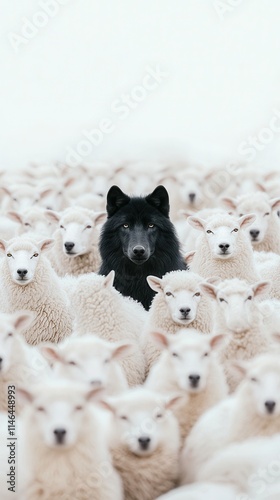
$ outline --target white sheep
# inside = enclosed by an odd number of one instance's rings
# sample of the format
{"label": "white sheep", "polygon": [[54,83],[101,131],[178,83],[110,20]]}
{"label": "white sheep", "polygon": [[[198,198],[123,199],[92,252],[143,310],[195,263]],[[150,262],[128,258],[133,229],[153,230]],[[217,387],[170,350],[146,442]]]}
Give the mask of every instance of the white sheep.
{"label": "white sheep", "polygon": [[219,357],[224,367],[227,376],[227,380],[231,391],[235,390],[240,380],[238,373],[234,373],[231,369],[231,365],[234,360],[239,359],[247,360],[252,358],[257,355],[267,351],[271,348],[271,340],[266,331],[267,327],[264,321],[264,317],[259,306],[259,299],[266,296],[271,286],[269,282],[260,282],[250,285],[246,281],[235,278],[223,281],[216,286],[209,283],[205,283],[201,284],[201,289],[207,294],[214,299],[216,306],[214,330],[216,334],[223,333],[228,335],[228,342],[222,347],[219,353]]}
{"label": "white sheep", "polygon": [[188,218],[188,222],[197,229],[203,232],[198,240],[195,254],[191,266],[191,270],[206,278],[209,276],[217,276],[223,279],[236,278],[245,279],[250,282],[255,282],[258,277],[257,269],[254,263],[252,246],[248,237],[244,230],[248,226],[255,220],[255,215],[249,214],[239,218],[226,214],[218,214],[207,218],[206,220],[193,216]]}
{"label": "white sheep", "polygon": [[[155,500],[238,500],[237,493],[238,495],[238,491],[229,485],[223,484],[215,484],[212,482],[197,482],[197,483],[190,485],[177,488],[159,497]],[[245,497],[244,500],[248,500]]]}
{"label": "white sheep", "polygon": [[200,468],[217,452],[232,443],[241,441],[258,436],[271,436],[280,431],[280,398],[279,394],[280,380],[279,354],[275,353],[264,354],[246,362],[235,362],[233,368],[243,374],[244,379],[234,394],[204,413],[193,428],[186,440],[182,454],[181,483],[188,483],[197,480]]}
{"label": "white sheep", "polygon": [[197,420],[206,410],[219,402],[227,396],[228,390],[223,369],[214,352],[224,340],[224,335],[210,336],[192,329],[187,330],[183,329],[175,335],[170,335],[154,331],[151,335],[164,351],[158,361],[152,368],[145,383],[146,387],[160,393],[178,393],[183,397],[173,411],[178,420],[180,427],[181,437],[185,438]]}
{"label": "white sheep", "polygon": [[124,499],[129,500],[153,500],[156,496],[169,490],[176,485],[178,479],[179,463],[179,447],[180,443],[178,423],[171,410],[179,397],[169,397],[165,400],[156,393],[142,387],[138,387],[129,390],[122,395],[109,398],[103,401],[105,408],[109,409],[113,415],[112,428],[112,443],[111,450],[113,458],[113,464],[121,476],[124,488]]}
{"label": "white sheep", "polygon": [[277,210],[280,206],[280,198],[269,199],[268,194],[261,192],[257,192],[241,196],[236,199],[230,198],[223,198],[222,201],[240,217],[248,213],[254,213],[256,216],[254,223],[246,229],[251,240],[254,250],[261,251],[271,251],[280,254],[280,222],[277,214]]}
{"label": "white sheep", "polygon": [[131,298],[122,296],[113,286],[115,273],[112,271],[106,276],[98,275],[94,273],[90,273],[76,277],[65,278],[65,288],[68,292],[70,298],[71,306],[75,316],[73,326],[75,332],[79,335],[83,335],[89,333],[95,334],[103,339],[115,342],[124,340],[126,341],[130,340],[136,343],[137,349],[131,354],[124,359],[121,363],[124,369],[129,385],[135,385],[143,382],[145,375],[145,360],[142,345],[143,342],[141,337],[146,319],[147,313],[142,306]]}
{"label": "white sheep", "polygon": [[79,382],[86,383],[93,387],[99,387],[104,389],[108,395],[112,395],[124,391],[129,387],[124,372],[118,361],[134,351],[135,346],[131,343],[119,342],[110,342],[91,334],[80,336],[70,336],[56,345],[52,344],[40,345],[39,347],[40,351],[48,360],[52,362],[55,375],[60,378],[62,377]]}
{"label": "white sheep", "polygon": [[211,331],[213,324],[213,308],[211,299],[199,289],[200,284],[206,280],[195,273],[188,271],[174,271],[165,274],[162,279],[155,276],[148,276],[147,279],[149,285],[156,293],[148,313],[144,334],[144,346],[147,371],[160,354],[160,351],[152,340],[149,334],[151,330],[161,329],[169,333],[174,333],[183,328],[191,327],[206,333]]}
{"label": "white sheep", "polygon": [[51,237],[53,233],[55,228],[51,221],[46,220],[45,211],[46,210],[41,207],[33,206],[35,207],[28,208],[20,212],[12,211],[7,212],[7,216],[12,220],[17,223],[17,229],[16,231],[17,235],[28,234],[28,236],[35,234],[43,238]]}
{"label": "white sheep", "polygon": [[[17,387],[20,384],[30,384],[35,382],[43,376],[47,376],[50,371],[48,364],[40,354],[36,348],[28,345],[24,339],[22,333],[33,323],[35,315],[28,311],[21,311],[11,314],[0,313],[0,411],[7,411],[8,399],[7,386],[11,384]],[[16,411],[18,411],[17,404],[16,405]]]}
{"label": "white sheep", "polygon": [[25,334],[26,341],[31,344],[37,344],[42,341],[53,341],[57,342],[72,332],[72,319],[69,306],[69,300],[48,260],[44,254],[54,242],[48,238],[39,242],[26,237],[18,237],[7,242],[0,239],[0,251],[5,253],[5,257],[0,260],[0,311],[10,313],[20,310],[34,311],[36,315],[35,320]]}
{"label": "white sheep", "polygon": [[78,275],[99,270],[101,262],[98,246],[98,242],[99,232],[97,227],[106,217],[106,212],[94,212],[82,207],[71,207],[59,214],[52,211],[45,211],[47,219],[58,222],[60,226],[54,234],[55,244],[48,256],[53,267],[59,276],[64,276],[65,274]]}
{"label": "white sheep", "polygon": [[261,278],[267,280],[271,281],[270,297],[275,298],[279,300],[280,298],[280,255],[272,252],[255,252],[255,260],[257,264],[259,274],[260,274]]}
{"label": "white sheep", "polygon": [[123,499],[121,481],[112,464],[108,446],[108,421],[101,418],[101,410],[95,410],[92,402],[96,397],[96,389],[89,390],[86,386],[67,381],[51,381],[46,384],[30,389],[19,388],[16,396],[26,404],[22,414],[22,419],[19,423],[18,434],[20,438],[20,445],[18,451],[18,490],[20,499],[36,500],[40,499],[44,500],[75,499],[84,500],[93,499],[112,500],[112,498],[119,500]]}

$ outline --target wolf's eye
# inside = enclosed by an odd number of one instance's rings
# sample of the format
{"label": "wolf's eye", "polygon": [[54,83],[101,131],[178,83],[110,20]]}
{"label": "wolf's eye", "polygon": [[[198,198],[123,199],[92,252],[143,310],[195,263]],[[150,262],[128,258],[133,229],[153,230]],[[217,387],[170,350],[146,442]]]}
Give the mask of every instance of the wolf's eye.
{"label": "wolf's eye", "polygon": [[238,228],[234,228],[233,231],[234,232],[238,232]]}
{"label": "wolf's eye", "polygon": [[214,234],[213,231],[209,230],[205,231],[209,234]]}
{"label": "wolf's eye", "polygon": [[124,225],[123,223],[123,227],[126,229],[130,228],[129,227],[129,224],[125,223]]}
{"label": "wolf's eye", "polygon": [[12,255],[13,254],[9,253],[8,252],[7,257],[12,257]]}
{"label": "wolf's eye", "polygon": [[154,226],[154,224],[150,223],[149,225],[148,223],[148,228],[153,228]]}

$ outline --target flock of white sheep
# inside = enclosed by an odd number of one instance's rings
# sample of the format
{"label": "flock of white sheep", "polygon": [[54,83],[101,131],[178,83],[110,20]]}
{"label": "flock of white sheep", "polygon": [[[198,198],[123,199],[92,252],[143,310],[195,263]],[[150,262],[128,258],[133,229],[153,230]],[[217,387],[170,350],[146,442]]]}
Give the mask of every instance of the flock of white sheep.
{"label": "flock of white sheep", "polygon": [[[22,171],[0,174],[0,446],[0,500],[156,500],[280,500],[280,217],[280,179],[278,170],[265,171],[245,166],[229,177],[214,169],[184,165],[172,166],[128,162],[120,167],[102,164],[78,167],[33,165]],[[149,193],[160,183],[169,191],[172,221],[176,228],[189,270],[170,272],[161,278],[148,276],[148,284],[156,293],[149,311],[114,288],[114,271],[105,277],[97,274],[101,263],[98,246],[100,230],[106,218],[106,193],[112,184],[117,184],[124,192],[136,195]],[[8,440],[8,388],[11,384],[16,387],[16,494],[8,489],[7,476],[10,469]]]}

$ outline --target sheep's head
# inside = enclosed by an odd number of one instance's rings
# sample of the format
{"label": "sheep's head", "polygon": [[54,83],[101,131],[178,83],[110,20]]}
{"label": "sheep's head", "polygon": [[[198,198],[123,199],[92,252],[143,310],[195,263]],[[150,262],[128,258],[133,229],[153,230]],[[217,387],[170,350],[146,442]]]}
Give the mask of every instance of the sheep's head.
{"label": "sheep's head", "polygon": [[14,348],[14,340],[17,334],[21,334],[30,326],[34,319],[34,314],[29,311],[19,311],[12,314],[0,314],[0,380],[2,375],[4,375],[9,369],[11,365],[11,358]]}
{"label": "sheep's head", "polygon": [[225,280],[217,286],[209,283],[204,283],[200,285],[202,290],[216,301],[218,307],[221,312],[227,327],[232,333],[237,333],[246,332],[252,326],[255,324],[258,314],[255,306],[256,299],[263,297],[268,293],[271,287],[271,282],[258,282],[253,285],[249,284],[245,281],[234,278],[235,279]]}
{"label": "sheep's head", "polygon": [[235,361],[232,366],[235,371],[244,378],[239,390],[244,390],[245,385],[247,395],[249,394],[251,399],[250,404],[254,406],[256,413],[261,416],[268,418],[279,417],[280,413],[280,375],[279,356],[272,354],[266,354],[259,356],[248,362]]}
{"label": "sheep's head", "polygon": [[183,172],[179,179],[180,186],[179,190],[184,206],[194,210],[201,206],[201,205],[204,200],[203,191],[202,192],[203,183],[203,179],[198,175],[191,172]]}
{"label": "sheep's head", "polygon": [[247,213],[254,213],[256,217],[253,224],[246,228],[246,230],[252,242],[253,246],[262,242],[266,235],[270,219],[280,206],[280,198],[269,199],[269,198],[265,193],[257,192],[249,195],[245,195],[237,199],[229,198],[224,198],[223,202],[241,217]]}
{"label": "sheep's head", "polygon": [[33,186],[23,184],[23,185],[12,188],[2,187],[0,189],[8,196],[9,200],[9,204],[13,209],[18,210],[22,210],[33,206],[39,204],[44,197],[47,192],[44,190],[40,192]]}
{"label": "sheep's head", "polygon": [[31,233],[41,234],[44,236],[50,236],[53,231],[53,227],[50,221],[47,221],[45,215],[45,210],[40,207],[31,207],[20,212],[14,211],[9,211],[6,215],[12,220],[20,225],[18,230],[18,234],[28,233],[33,232]]}
{"label": "sheep's head", "polygon": [[62,249],[66,256],[72,257],[72,258],[89,253],[92,249],[93,244],[97,243],[99,234],[98,232],[97,225],[102,223],[106,217],[106,212],[96,212],[80,207],[69,208],[60,214],[52,211],[46,211],[45,213],[47,218],[58,223],[62,239]]}
{"label": "sheep's head", "polygon": [[20,404],[25,405],[24,411],[25,417],[35,436],[48,447],[58,449],[74,447],[80,440],[81,436],[85,431],[84,429],[91,417],[89,414],[89,403],[100,396],[100,389],[87,390],[83,384],[68,383],[55,380],[46,383],[41,387],[39,384],[31,388],[17,388],[17,395]]}
{"label": "sheep's head", "polygon": [[37,243],[31,239],[25,238],[15,238],[8,241],[0,240],[0,250],[5,253],[5,256],[12,280],[19,285],[27,285],[33,281],[36,273],[36,269],[42,253],[48,250],[54,244],[54,240],[48,238]]}
{"label": "sheep's head", "polygon": [[173,335],[158,331],[151,332],[151,336],[160,348],[167,351],[172,368],[177,380],[178,386],[188,393],[197,393],[202,391],[206,388],[210,367],[211,359],[214,350],[218,348],[225,340],[225,335],[219,335],[213,336],[202,334],[196,330],[192,329],[180,330],[176,335]]}
{"label": "sheep's head", "polygon": [[217,216],[213,215],[205,220],[198,217],[192,216],[187,219],[191,226],[199,230],[204,232],[212,255],[216,259],[226,260],[234,256],[236,249],[240,231],[245,229],[245,228],[253,223],[256,217],[252,214],[245,215],[239,218],[223,214]]}
{"label": "sheep's head", "polygon": [[179,447],[178,425],[175,418],[169,410],[180,398],[180,396],[171,396],[166,400],[154,392],[142,387],[139,387],[128,390],[120,396],[108,398],[102,401],[103,406],[113,413],[115,427],[117,438],[121,441],[121,445],[133,454],[139,456],[148,456],[153,454],[166,440],[166,436],[171,436],[173,441],[174,446],[177,440]]}
{"label": "sheep's head", "polygon": [[50,361],[54,364],[54,368],[58,375],[73,380],[89,384],[89,386],[98,388],[98,387],[106,389],[110,381],[110,368],[113,362],[117,362],[130,354],[134,351],[136,346],[129,342],[111,342],[103,340],[91,334],[75,337],[67,339],[59,345],[50,344],[40,346],[41,353]]}

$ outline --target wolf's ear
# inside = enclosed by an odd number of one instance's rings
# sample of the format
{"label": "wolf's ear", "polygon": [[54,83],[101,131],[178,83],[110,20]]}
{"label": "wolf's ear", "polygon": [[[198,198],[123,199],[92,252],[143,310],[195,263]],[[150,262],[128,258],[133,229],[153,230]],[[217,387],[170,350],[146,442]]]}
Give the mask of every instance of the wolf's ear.
{"label": "wolf's ear", "polygon": [[109,190],[107,194],[107,203],[106,210],[107,208],[108,217],[112,216],[113,215],[122,207],[129,203],[130,199],[130,197],[124,193],[122,191],[118,186],[114,185],[109,189]]}
{"label": "wolf's ear", "polygon": [[164,216],[168,218],[169,216],[169,196],[167,191],[165,187],[161,185],[159,185],[154,191],[145,198],[148,203],[158,209]]}

